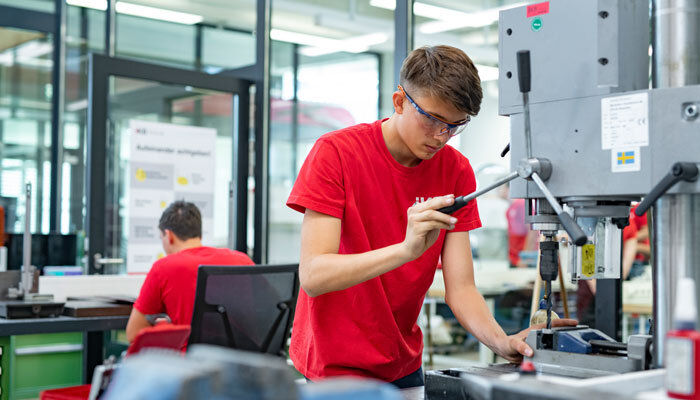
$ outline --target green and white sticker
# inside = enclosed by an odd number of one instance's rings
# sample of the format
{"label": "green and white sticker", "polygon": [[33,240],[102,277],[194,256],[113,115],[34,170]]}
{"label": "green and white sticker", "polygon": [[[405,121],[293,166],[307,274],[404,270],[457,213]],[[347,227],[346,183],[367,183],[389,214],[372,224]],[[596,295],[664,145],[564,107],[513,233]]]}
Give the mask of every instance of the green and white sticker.
{"label": "green and white sticker", "polygon": [[542,19],[539,17],[537,17],[533,19],[531,23],[531,29],[536,32],[542,29]]}

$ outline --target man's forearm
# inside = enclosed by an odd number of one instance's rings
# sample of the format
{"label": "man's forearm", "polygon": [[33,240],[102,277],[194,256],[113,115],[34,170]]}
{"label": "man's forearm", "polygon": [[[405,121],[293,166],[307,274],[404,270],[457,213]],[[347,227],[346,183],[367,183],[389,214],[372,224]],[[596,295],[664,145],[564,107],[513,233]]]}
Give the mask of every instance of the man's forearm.
{"label": "man's forearm", "polygon": [[342,290],[366,281],[396,268],[410,261],[400,243],[360,254],[326,254],[318,255],[308,260],[302,260],[303,266],[300,270],[300,280],[306,293],[311,296],[316,296],[335,291]]}
{"label": "man's forearm", "polygon": [[498,324],[489,310],[484,299],[475,286],[460,288],[457,293],[447,293],[446,297],[446,301],[462,326],[475,336],[478,340],[487,346],[495,352],[500,354],[500,345],[507,336],[503,330]]}

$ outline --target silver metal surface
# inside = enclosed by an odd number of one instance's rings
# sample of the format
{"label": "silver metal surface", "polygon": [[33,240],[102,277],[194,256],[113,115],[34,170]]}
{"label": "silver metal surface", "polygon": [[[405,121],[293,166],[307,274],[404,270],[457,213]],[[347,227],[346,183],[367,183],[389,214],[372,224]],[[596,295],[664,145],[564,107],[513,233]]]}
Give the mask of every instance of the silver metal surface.
{"label": "silver metal surface", "polygon": [[102,253],[96,253],[94,256],[95,260],[94,260],[96,265],[101,265],[99,266],[108,265],[123,264],[125,259],[121,258],[103,258],[101,254]]}
{"label": "silver metal surface", "polygon": [[557,215],[564,212],[561,206],[556,199],[548,189],[540,177],[537,173],[533,173],[531,177],[543,194]]}
{"label": "silver metal surface", "polygon": [[526,154],[528,159],[532,158],[531,129],[530,121],[529,98],[528,93],[523,93],[524,120],[524,124],[526,145]]}
{"label": "silver metal surface", "polygon": [[31,183],[26,183],[25,204],[25,227],[23,237],[23,263],[21,269],[22,270],[20,286],[20,292],[24,293],[28,293],[31,291],[33,284],[33,275],[31,259],[32,242],[31,233],[31,209],[32,187]]}
{"label": "silver metal surface", "polygon": [[83,344],[55,344],[53,345],[36,346],[16,348],[15,352],[16,355],[31,355],[48,354],[63,353],[74,352],[78,352],[83,350]]}
{"label": "silver metal surface", "polygon": [[465,201],[470,201],[477,197],[478,197],[502,185],[511,181],[519,176],[518,172],[515,171],[487,186],[464,197]]}
{"label": "silver metal surface", "polygon": [[[653,328],[655,336],[653,350],[653,362],[655,366],[664,366],[664,339],[666,334],[672,327],[676,283],[679,277],[687,276],[698,279],[700,264],[700,199],[699,194],[668,194],[659,199],[652,209],[651,237],[652,241],[652,263],[654,294],[654,311]],[[652,84],[654,88],[674,88],[700,84],[700,48],[697,44],[700,33],[700,7],[696,0],[652,0]],[[689,111],[687,105],[682,110],[682,117],[687,120]],[[698,153],[694,152],[695,157],[687,160],[677,159],[673,161],[698,161]],[[675,157],[684,157],[677,153]]]}
{"label": "silver metal surface", "polygon": [[676,283],[680,277],[687,276],[700,281],[699,263],[700,259],[700,197],[696,194],[677,194],[662,196],[652,209],[652,244],[654,311],[654,365],[659,366],[664,365],[664,340],[666,333],[673,327],[673,312],[675,304]]}
{"label": "silver metal surface", "polygon": [[700,83],[700,51],[697,45],[700,34],[700,6],[696,0],[653,0],[652,5],[652,46],[653,50],[652,59],[652,78],[653,86],[658,88],[687,86]]}

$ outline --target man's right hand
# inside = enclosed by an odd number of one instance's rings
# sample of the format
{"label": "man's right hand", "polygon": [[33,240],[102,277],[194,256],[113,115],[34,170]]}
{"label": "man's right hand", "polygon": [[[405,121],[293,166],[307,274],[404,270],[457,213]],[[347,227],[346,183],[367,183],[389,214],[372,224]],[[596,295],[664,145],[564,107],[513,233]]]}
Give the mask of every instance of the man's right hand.
{"label": "man's right hand", "polygon": [[407,221],[406,236],[402,244],[405,251],[408,257],[413,260],[419,257],[429,248],[435,243],[439,236],[441,229],[449,230],[454,229],[457,219],[447,214],[442,213],[436,210],[454,204],[454,194],[433,198],[425,202],[414,205],[407,210]]}

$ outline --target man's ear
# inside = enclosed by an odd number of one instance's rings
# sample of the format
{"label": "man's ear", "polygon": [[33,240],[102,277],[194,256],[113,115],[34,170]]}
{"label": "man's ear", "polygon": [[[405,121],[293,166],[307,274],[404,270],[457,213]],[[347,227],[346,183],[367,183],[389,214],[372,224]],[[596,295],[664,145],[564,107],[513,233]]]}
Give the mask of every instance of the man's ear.
{"label": "man's ear", "polygon": [[175,240],[175,236],[174,234],[171,230],[167,229],[164,232],[165,235],[167,239],[167,242],[172,245],[172,243],[173,245]]}
{"label": "man's ear", "polygon": [[402,114],[404,111],[404,97],[399,91],[395,91],[392,96],[392,100],[395,111],[398,114]]}

